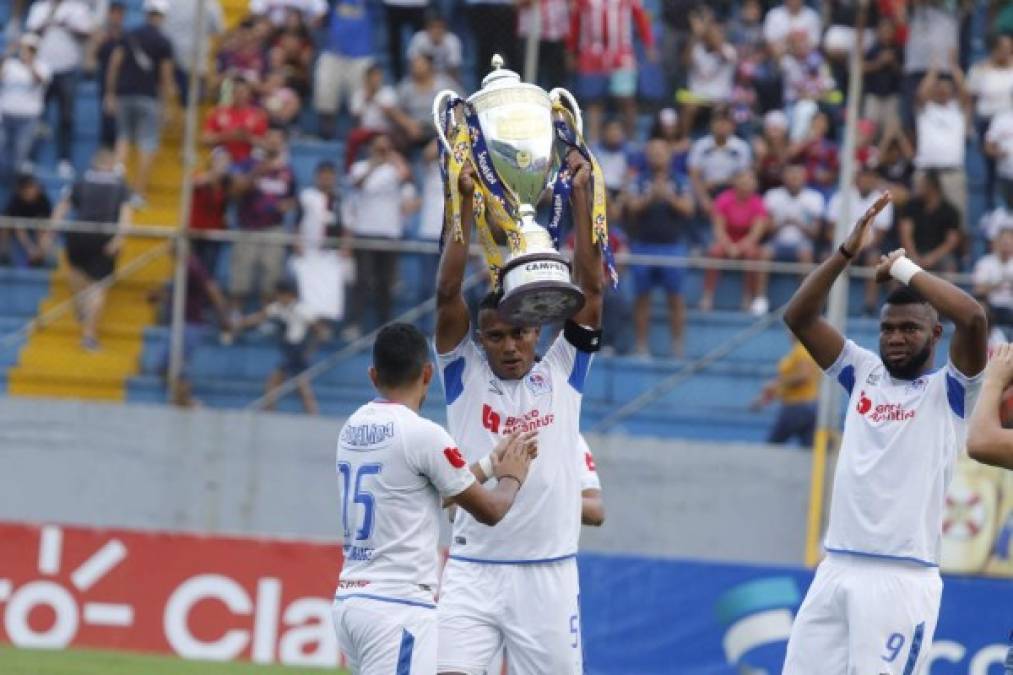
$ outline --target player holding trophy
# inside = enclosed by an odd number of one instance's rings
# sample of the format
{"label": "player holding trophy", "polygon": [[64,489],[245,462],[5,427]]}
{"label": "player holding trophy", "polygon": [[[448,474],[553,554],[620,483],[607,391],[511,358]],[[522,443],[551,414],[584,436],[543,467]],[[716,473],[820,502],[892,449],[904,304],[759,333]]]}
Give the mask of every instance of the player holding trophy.
{"label": "player holding trophy", "polygon": [[[436,349],[447,401],[449,430],[475,462],[488,466],[488,456],[504,434],[537,430],[540,454],[510,512],[494,529],[458,512],[440,596],[438,673],[482,675],[499,648],[505,644],[511,673],[565,675],[582,673],[576,554],[581,520],[581,480],[584,458],[579,449],[579,422],[583,389],[593,353],[599,349],[603,291],[602,259],[611,265],[605,218],[604,181],[599,167],[582,141],[580,112],[567,91],[557,89],[549,93],[520,79],[494,58],[494,70],[483,81],[483,88],[463,102],[450,91],[439,94],[433,106],[441,136],[447,201],[443,249],[437,283]],[[494,287],[481,304],[474,336],[462,288],[473,227],[478,231]],[[554,247],[567,211],[571,210],[576,239],[572,280],[569,263]],[[534,353],[541,325],[564,320],[563,330],[540,361]],[[552,216],[546,229],[535,223],[535,205],[551,181],[553,196]],[[510,254],[504,263],[495,232],[503,232]]]}

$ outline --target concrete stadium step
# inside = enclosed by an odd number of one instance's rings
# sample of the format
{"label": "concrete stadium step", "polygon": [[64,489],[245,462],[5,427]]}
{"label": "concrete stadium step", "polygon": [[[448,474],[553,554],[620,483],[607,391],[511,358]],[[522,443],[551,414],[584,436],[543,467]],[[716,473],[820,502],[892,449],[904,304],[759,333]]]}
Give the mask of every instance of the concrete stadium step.
{"label": "concrete stadium step", "polygon": [[[75,398],[96,400],[125,401],[122,376],[112,376],[98,372],[79,372],[42,368],[27,368],[20,366],[7,372],[7,390],[9,394],[19,396],[40,397]],[[82,357],[82,365],[87,357],[92,355],[85,353]]]}

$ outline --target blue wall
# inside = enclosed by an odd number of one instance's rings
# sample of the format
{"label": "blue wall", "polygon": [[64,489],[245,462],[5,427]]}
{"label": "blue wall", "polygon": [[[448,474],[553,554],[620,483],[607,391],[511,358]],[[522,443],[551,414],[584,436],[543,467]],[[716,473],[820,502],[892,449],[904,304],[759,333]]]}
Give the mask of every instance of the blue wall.
{"label": "blue wall", "polygon": [[[788,633],[773,641],[749,645],[737,664],[729,664],[722,641],[736,623],[766,613],[770,626],[782,625],[796,611],[812,578],[812,572],[797,568],[751,566],[587,554],[580,557],[581,600],[586,672],[590,675],[716,675],[745,673],[780,673]],[[928,675],[1004,675],[1003,665],[1013,624],[1013,580],[987,579],[946,576],[942,606],[934,649],[955,659],[936,658]]]}

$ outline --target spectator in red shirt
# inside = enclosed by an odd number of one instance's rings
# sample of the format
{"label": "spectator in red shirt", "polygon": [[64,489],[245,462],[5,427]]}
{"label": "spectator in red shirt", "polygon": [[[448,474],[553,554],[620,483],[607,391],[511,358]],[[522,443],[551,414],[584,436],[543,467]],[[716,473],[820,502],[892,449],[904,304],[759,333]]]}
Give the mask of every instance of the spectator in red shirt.
{"label": "spectator in red shirt", "polygon": [[[713,258],[739,260],[769,260],[769,253],[760,245],[768,227],[768,216],[762,198],[757,192],[757,179],[752,169],[746,169],[736,176],[732,187],[719,194],[714,202],[712,221],[715,241],[707,254]],[[744,280],[742,308],[756,315],[765,314],[770,307],[766,297],[767,272],[744,272]],[[720,271],[712,267],[705,274],[703,294],[700,303],[701,310],[708,311],[713,307],[713,297],[719,278]]]}
{"label": "spectator in red shirt", "polygon": [[649,60],[658,60],[649,17],[639,0],[576,0],[571,15],[571,25],[567,43],[568,50],[576,61],[578,98],[588,105],[588,137],[592,144],[599,141],[605,100],[610,95],[618,100],[628,136],[633,136],[636,130],[637,63],[633,39],[634,20]]}
{"label": "spectator in red shirt", "polygon": [[810,186],[822,192],[826,196],[836,187],[839,163],[839,156],[837,144],[829,138],[830,125],[828,116],[822,112],[818,112],[811,119],[808,135],[793,147],[791,161],[805,164],[808,176],[807,181]]}
{"label": "spectator in red shirt", "polygon": [[[212,153],[206,170],[196,175],[194,179],[190,220],[190,229],[202,232],[225,230],[226,226],[226,213],[229,202],[231,186],[230,170],[232,162],[229,153],[221,147]],[[214,278],[222,242],[203,239],[195,239],[192,244],[193,253],[200,261],[206,272]]]}
{"label": "spectator in red shirt", "polygon": [[205,145],[213,147],[222,146],[227,150],[234,163],[240,163],[249,159],[254,145],[265,135],[268,127],[268,118],[266,112],[253,103],[253,91],[250,83],[244,77],[234,77],[231,104],[216,107],[210,113],[205,124],[203,141]]}

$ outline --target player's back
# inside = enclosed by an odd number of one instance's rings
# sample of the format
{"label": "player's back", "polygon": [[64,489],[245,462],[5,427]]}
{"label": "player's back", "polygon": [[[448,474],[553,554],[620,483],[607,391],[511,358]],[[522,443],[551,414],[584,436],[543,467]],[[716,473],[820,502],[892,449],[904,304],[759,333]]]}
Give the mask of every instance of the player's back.
{"label": "player's back", "polygon": [[345,558],[337,596],[356,594],[383,594],[431,602],[438,577],[437,553],[441,496],[453,496],[466,488],[475,480],[446,431],[403,405],[382,401],[373,401],[359,408],[347,421],[340,433],[337,452],[337,469],[340,489]]}

